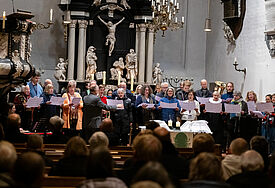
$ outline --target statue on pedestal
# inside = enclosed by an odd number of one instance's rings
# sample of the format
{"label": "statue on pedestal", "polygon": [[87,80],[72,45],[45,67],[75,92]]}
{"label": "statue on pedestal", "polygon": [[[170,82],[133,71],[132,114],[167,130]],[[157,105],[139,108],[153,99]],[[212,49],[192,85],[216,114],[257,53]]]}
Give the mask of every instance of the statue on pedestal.
{"label": "statue on pedestal", "polygon": [[128,9],[132,9],[131,8],[127,2],[126,0],[121,0],[120,5],[121,3],[122,7],[123,5],[126,10]]}
{"label": "statue on pedestal", "polygon": [[107,24],[100,16],[97,16],[102,23],[107,26],[107,27],[109,31],[109,33],[106,37],[106,41],[105,45],[107,46],[110,42],[109,51],[109,56],[111,56],[112,52],[114,49],[115,44],[116,40],[115,34],[116,28],[116,26],[122,22],[125,18],[124,16],[120,21],[119,21],[115,24],[114,24],[110,21],[109,20]]}
{"label": "statue on pedestal", "polygon": [[56,71],[55,72],[54,77],[59,81],[65,81],[66,79],[66,74],[68,62],[63,59],[65,58],[59,58],[59,60],[55,68]]}
{"label": "statue on pedestal", "polygon": [[138,64],[137,66],[137,55],[134,51],[134,49],[130,49],[130,52],[127,54],[125,60],[126,58],[126,63],[125,68],[127,69],[127,73],[126,78],[130,80],[132,75],[135,80],[137,77],[137,72],[138,74],[137,68]]}
{"label": "statue on pedestal", "polygon": [[160,84],[162,81],[162,74],[163,72],[160,68],[160,63],[156,63],[156,64],[153,70],[153,84]]}
{"label": "statue on pedestal", "polygon": [[118,77],[119,71],[122,79],[124,66],[123,58],[121,57],[120,56],[119,60],[114,62],[113,65],[115,68],[111,68],[110,70],[111,74],[111,80],[118,80]]}
{"label": "statue on pedestal", "polygon": [[94,46],[90,46],[88,49],[86,57],[87,68],[86,71],[86,80],[94,80],[94,76],[96,72],[97,67],[96,63],[97,57],[95,52],[96,48]]}

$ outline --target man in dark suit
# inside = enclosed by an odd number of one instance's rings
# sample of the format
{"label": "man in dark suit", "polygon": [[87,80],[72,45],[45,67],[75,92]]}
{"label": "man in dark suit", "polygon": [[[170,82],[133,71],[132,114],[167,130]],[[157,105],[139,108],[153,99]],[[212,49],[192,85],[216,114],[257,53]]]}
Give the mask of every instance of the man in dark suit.
{"label": "man in dark suit", "polygon": [[101,101],[100,97],[97,96],[98,90],[99,92],[99,88],[97,85],[90,87],[90,95],[84,97],[83,116],[83,129],[86,141],[88,141],[89,138],[92,134],[94,132],[99,128],[101,122],[101,118],[102,110],[103,109],[108,111],[123,107],[123,105],[119,104],[115,106],[110,106],[105,104]]}

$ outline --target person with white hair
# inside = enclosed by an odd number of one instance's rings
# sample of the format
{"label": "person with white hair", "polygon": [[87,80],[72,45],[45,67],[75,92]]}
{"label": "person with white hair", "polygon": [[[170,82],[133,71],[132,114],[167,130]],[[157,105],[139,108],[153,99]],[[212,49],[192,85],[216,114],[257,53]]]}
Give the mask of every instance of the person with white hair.
{"label": "person with white hair", "polygon": [[90,138],[88,142],[90,146],[90,151],[93,151],[95,148],[100,147],[108,147],[109,145],[109,140],[105,133],[101,131],[97,131],[99,132],[95,132]]}
{"label": "person with white hair", "polygon": [[166,90],[167,90],[169,86],[168,82],[162,82],[161,85],[161,91],[160,92],[156,94],[156,96],[161,97],[161,98],[165,96]]}

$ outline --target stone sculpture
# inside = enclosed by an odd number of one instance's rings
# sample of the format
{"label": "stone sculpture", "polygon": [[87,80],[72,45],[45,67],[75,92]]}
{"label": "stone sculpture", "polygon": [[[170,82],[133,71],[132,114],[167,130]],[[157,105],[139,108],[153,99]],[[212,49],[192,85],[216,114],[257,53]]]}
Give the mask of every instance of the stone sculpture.
{"label": "stone sculpture", "polygon": [[125,68],[127,69],[127,73],[126,77],[128,80],[132,78],[131,77],[132,75],[135,80],[137,77],[137,72],[138,74],[137,67],[138,67],[137,60],[137,55],[134,51],[134,49],[130,49],[130,52],[127,54],[125,59],[126,63]]}
{"label": "stone sculpture", "polygon": [[66,75],[68,62],[63,59],[65,58],[59,58],[59,60],[55,68],[56,71],[55,72],[54,77],[59,81],[65,81],[66,79]]}
{"label": "stone sculpture", "polygon": [[160,84],[162,81],[162,74],[163,72],[160,67],[160,63],[156,63],[156,64],[153,70],[153,84]]}
{"label": "stone sculpture", "polygon": [[95,52],[96,48],[94,46],[90,46],[88,49],[86,57],[87,68],[86,73],[86,80],[94,80],[94,74],[96,73],[97,65],[96,66],[97,57]]}

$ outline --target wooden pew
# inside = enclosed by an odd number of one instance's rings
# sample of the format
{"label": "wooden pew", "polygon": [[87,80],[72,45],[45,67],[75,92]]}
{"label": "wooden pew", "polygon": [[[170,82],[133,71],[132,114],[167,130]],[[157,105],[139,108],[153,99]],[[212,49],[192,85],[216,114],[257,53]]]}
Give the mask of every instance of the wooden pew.
{"label": "wooden pew", "polygon": [[77,187],[80,183],[86,179],[85,177],[74,177],[56,176],[46,176],[43,181],[42,183],[42,187],[44,188],[53,187],[57,187],[62,188],[60,187],[66,188],[70,188]]}

